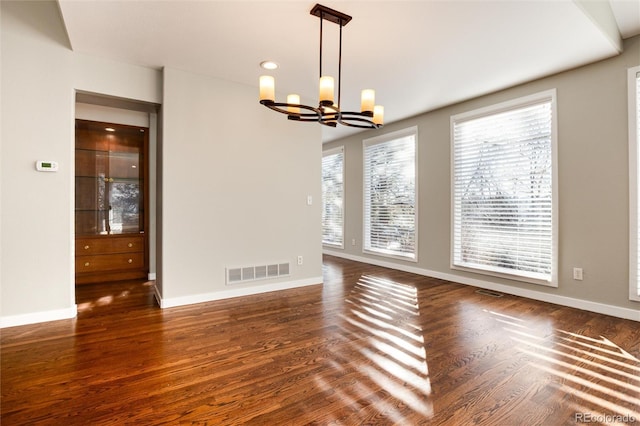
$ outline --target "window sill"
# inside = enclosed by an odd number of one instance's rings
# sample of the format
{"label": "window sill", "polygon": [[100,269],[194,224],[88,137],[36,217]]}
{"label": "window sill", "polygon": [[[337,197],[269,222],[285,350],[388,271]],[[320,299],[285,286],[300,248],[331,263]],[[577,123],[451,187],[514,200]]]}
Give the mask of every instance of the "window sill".
{"label": "window sill", "polygon": [[451,264],[449,269],[460,271],[469,272],[477,274],[502,278],[510,280],[545,286],[546,287],[558,288],[557,280],[548,280],[525,275],[513,274],[466,266]]}
{"label": "window sill", "polygon": [[322,242],[323,247],[335,249],[344,249],[344,244],[335,244],[323,242],[323,244]]}
{"label": "window sill", "polygon": [[417,263],[417,254],[412,254],[408,255],[402,254],[398,254],[391,252],[379,251],[367,249],[363,249],[363,254],[373,255],[388,258],[405,261]]}

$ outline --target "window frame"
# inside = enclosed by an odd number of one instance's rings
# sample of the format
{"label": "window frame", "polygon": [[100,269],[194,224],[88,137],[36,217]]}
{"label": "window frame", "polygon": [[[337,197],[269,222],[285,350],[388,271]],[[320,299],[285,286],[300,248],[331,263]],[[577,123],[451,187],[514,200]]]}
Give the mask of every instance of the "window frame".
{"label": "window frame", "polygon": [[[345,229],[346,206],[345,199],[345,153],[344,146],[337,147],[325,150],[323,150],[322,155],[322,160],[327,156],[333,155],[342,154],[342,220],[341,224],[342,236],[342,240],[341,244],[325,242],[323,237],[322,242],[323,247],[330,248],[335,248],[344,249],[345,243],[345,237],[344,233]],[[323,212],[325,207],[324,190],[321,195],[322,199],[322,206]],[[324,229],[322,233],[324,238]],[[324,175],[324,172],[321,173]]]}
{"label": "window frame", "polygon": [[[363,164],[362,177],[362,202],[362,234],[363,238],[362,245],[362,253],[411,262],[418,262],[419,242],[418,236],[419,220],[419,216],[418,212],[419,206],[419,181],[418,156],[419,138],[417,125],[406,128],[375,137],[364,139],[362,143],[362,160]],[[366,180],[366,151],[367,147],[391,142],[409,136],[414,136],[414,249],[412,254],[399,254],[389,253],[379,250],[367,248],[368,235],[367,232],[367,226],[368,220],[366,212],[367,195]]]}
{"label": "window frame", "polygon": [[628,87],[629,141],[629,300],[634,301],[640,301],[640,288],[638,272],[638,250],[640,226],[638,216],[639,212],[640,170],[640,146],[640,136],[637,131],[640,125],[639,118],[640,99],[638,99],[638,86],[640,83],[640,66],[636,66],[628,69]]}
{"label": "window frame", "polygon": [[[451,192],[450,219],[450,269],[480,274],[551,287],[558,287],[558,241],[559,237],[558,226],[558,158],[557,139],[558,132],[557,93],[556,88],[513,99],[450,116],[450,188]],[[455,211],[456,203],[455,180],[455,124],[519,109],[546,102],[550,102],[551,110],[551,202],[552,206],[551,215],[551,271],[549,280],[532,277],[522,274],[488,270],[455,264],[456,247],[455,242]]]}

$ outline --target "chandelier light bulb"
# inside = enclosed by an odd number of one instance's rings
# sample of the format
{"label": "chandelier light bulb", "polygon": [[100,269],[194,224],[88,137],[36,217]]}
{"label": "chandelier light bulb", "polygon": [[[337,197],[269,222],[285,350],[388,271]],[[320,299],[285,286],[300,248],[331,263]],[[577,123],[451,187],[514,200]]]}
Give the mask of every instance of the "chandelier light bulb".
{"label": "chandelier light bulb", "polygon": [[[300,96],[296,94],[289,94],[287,97],[287,104],[298,105],[300,104]],[[299,114],[300,112],[300,108],[298,107],[292,106],[288,106],[287,109],[290,113]]]}
{"label": "chandelier light bulb", "polygon": [[260,101],[268,101],[275,102],[275,81],[274,77],[265,75],[260,77],[259,81],[260,87]]}
{"label": "chandelier light bulb", "polygon": [[329,76],[323,76],[320,78],[319,89],[319,96],[320,104],[325,105],[332,105],[334,102],[334,81],[333,77]]}
{"label": "chandelier light bulb", "polygon": [[361,91],[361,112],[364,113],[368,112],[372,114],[374,110],[375,98],[375,91],[371,89],[366,89]]}
{"label": "chandelier light bulb", "polygon": [[375,105],[373,111],[373,123],[377,125],[383,125],[384,123],[384,107],[380,105]]}

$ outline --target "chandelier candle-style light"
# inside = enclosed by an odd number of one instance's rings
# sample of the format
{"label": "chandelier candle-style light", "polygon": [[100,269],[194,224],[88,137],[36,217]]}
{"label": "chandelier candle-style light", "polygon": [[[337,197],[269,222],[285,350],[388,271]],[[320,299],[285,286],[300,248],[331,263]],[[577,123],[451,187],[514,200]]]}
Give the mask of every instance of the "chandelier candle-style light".
{"label": "chandelier candle-style light", "polygon": [[[320,58],[319,103],[318,107],[309,106],[301,104],[299,95],[295,94],[287,95],[287,103],[275,102],[275,81],[274,77],[266,75],[260,77],[260,103],[273,110],[287,115],[289,120],[308,122],[315,122],[332,127],[336,127],[338,123],[347,126],[361,128],[379,128],[383,126],[383,117],[384,111],[383,107],[375,104],[375,90],[367,89],[361,91],[361,112],[341,111],[341,88],[342,46],[342,29],[353,17],[316,3],[310,13],[320,19]],[[322,75],[322,56],[323,24],[324,20],[338,24],[340,28],[338,68],[337,105],[334,100],[334,77]]]}

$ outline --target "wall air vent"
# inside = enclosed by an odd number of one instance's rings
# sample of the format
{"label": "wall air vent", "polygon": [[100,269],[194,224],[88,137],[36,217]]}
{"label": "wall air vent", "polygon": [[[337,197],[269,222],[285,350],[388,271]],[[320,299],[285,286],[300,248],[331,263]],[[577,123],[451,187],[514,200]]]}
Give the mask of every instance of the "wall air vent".
{"label": "wall air vent", "polygon": [[231,268],[226,268],[226,284],[229,285],[238,284],[247,282],[267,279],[290,275],[290,262],[282,262],[284,263],[265,264],[254,266],[250,266]]}

